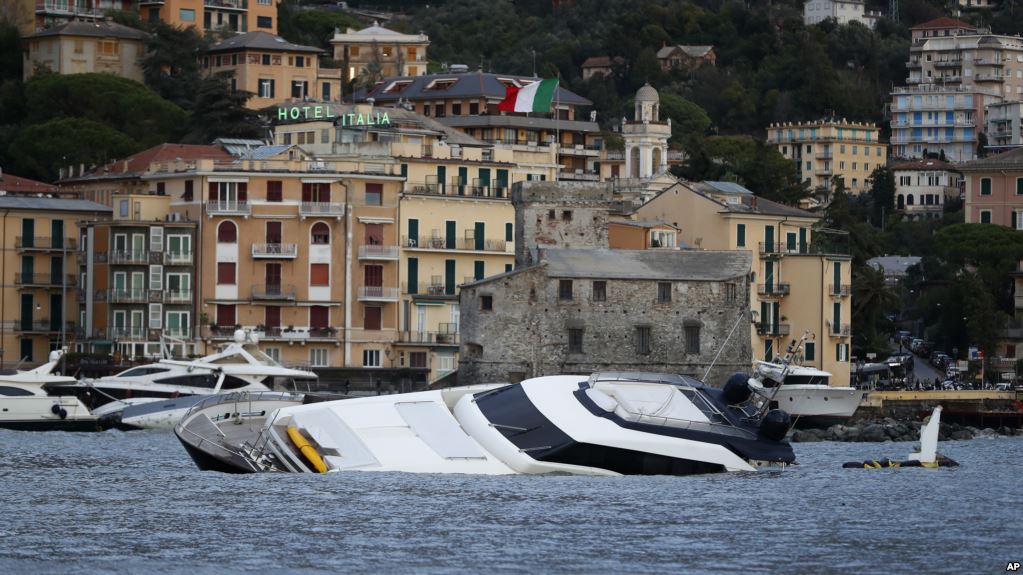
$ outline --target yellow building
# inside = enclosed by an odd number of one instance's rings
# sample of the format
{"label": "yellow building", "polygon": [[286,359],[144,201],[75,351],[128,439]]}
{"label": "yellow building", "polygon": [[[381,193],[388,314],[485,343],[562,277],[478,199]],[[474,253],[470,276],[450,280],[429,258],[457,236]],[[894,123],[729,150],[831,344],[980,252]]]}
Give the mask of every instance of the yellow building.
{"label": "yellow building", "polygon": [[777,148],[783,156],[797,163],[803,181],[808,181],[812,190],[819,191],[828,191],[832,189],[834,180],[839,177],[843,179],[846,192],[855,195],[869,190],[868,180],[874,170],[886,164],[888,145],[879,141],[879,129],[875,124],[852,122],[841,120],[821,120],[813,122],[771,124],[767,130],[767,143]]}
{"label": "yellow building", "polygon": [[140,82],[143,82],[142,58],[145,53],[145,45],[148,35],[142,31],[112,22],[94,22],[72,21],[24,37],[24,57],[23,74],[26,81],[40,69],[59,74],[108,73]]}
{"label": "yellow building", "polygon": [[843,248],[815,241],[811,228],[820,219],[811,213],[756,197],[748,190],[735,184],[723,182],[697,183],[679,183],[667,189],[631,214],[630,218],[652,222],[663,222],[680,229],[678,237],[686,248],[712,250],[747,250],[753,253],[753,277],[750,300],[754,316],[750,332],[754,357],[768,359],[785,354],[790,343],[808,332],[810,336],[796,361],[833,373],[832,386],[850,385],[851,259]]}
{"label": "yellow building", "polygon": [[393,76],[419,76],[427,73],[427,49],[429,45],[429,37],[424,34],[405,34],[384,28],[375,21],[372,26],[359,30],[348,28],[344,34],[337,30],[331,41],[334,51],[334,60],[346,62],[345,82],[350,81],[363,73],[370,64],[376,62],[380,67],[379,73],[384,77]]}
{"label": "yellow building", "polygon": [[150,22],[162,21],[174,27],[194,27],[200,35],[214,31],[237,32],[264,31],[275,35],[277,31],[277,16],[279,0],[140,0],[138,6],[140,16],[143,21]]}
{"label": "yellow building", "polygon": [[251,109],[260,109],[290,101],[316,100],[321,101],[341,100],[341,70],[332,68],[322,68],[319,57],[325,52],[319,48],[293,44],[267,32],[257,31],[237,35],[212,46],[202,58],[202,69],[212,75],[227,72],[233,73],[230,83],[234,89],[247,91],[254,94],[245,105]]}
{"label": "yellow building", "polygon": [[0,299],[0,367],[35,366],[46,361],[48,352],[74,343],[79,327],[74,314],[75,290],[78,279],[75,274],[79,246],[76,229],[79,220],[109,217],[111,209],[90,201],[48,197],[5,195],[0,197],[0,209],[5,213],[0,220],[0,233],[3,239],[2,283],[4,287]]}

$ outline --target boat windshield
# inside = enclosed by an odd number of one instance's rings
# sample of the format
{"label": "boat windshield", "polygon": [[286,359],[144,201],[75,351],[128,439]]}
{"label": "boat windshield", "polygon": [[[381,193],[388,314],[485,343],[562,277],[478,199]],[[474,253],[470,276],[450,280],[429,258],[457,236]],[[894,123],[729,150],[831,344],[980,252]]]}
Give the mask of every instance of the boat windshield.
{"label": "boat windshield", "polygon": [[138,377],[161,373],[169,371],[170,369],[166,368],[147,366],[142,366],[140,367],[132,368],[117,375],[116,377]]}
{"label": "boat windshield", "polygon": [[828,385],[828,379],[826,376],[810,375],[788,375],[785,381],[786,385]]}

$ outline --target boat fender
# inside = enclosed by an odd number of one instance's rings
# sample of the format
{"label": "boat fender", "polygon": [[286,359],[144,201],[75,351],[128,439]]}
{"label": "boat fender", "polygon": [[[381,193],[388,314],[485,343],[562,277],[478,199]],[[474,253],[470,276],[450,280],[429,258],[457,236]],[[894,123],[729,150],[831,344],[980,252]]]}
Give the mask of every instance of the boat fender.
{"label": "boat fender", "polygon": [[290,426],[287,431],[289,438],[302,455],[313,467],[319,473],[323,473],[327,472],[327,467],[323,460],[315,449],[296,427]]}
{"label": "boat fender", "polygon": [[60,408],[59,413],[60,419],[64,420],[65,419],[67,418],[68,413],[66,409],[62,408]]}
{"label": "boat fender", "polygon": [[723,396],[728,405],[733,405],[742,403],[749,399],[752,392],[747,382],[749,378],[746,374],[736,373],[729,377],[723,389]]}
{"label": "boat fender", "polygon": [[55,415],[59,415],[61,408],[59,404],[53,404],[51,407],[51,412]]}
{"label": "boat fender", "polygon": [[783,439],[792,425],[791,418],[787,412],[776,409],[768,412],[763,418],[760,428],[760,432],[762,436],[770,440],[779,441]]}

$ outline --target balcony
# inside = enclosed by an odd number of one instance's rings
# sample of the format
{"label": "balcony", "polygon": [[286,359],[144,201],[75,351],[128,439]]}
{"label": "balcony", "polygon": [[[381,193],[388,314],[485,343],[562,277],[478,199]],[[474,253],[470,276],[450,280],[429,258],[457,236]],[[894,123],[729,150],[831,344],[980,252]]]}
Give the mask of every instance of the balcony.
{"label": "balcony", "polygon": [[165,252],[164,257],[164,261],[165,265],[190,265],[193,261],[193,252]]}
{"label": "balcony", "polygon": [[962,66],[962,59],[954,59],[952,60],[944,60],[934,61],[933,64],[935,68],[957,68]]}
{"label": "balcony", "polygon": [[358,259],[363,260],[399,260],[399,250],[398,246],[370,245],[363,245],[358,247]]}
{"label": "balcony", "polygon": [[600,177],[599,173],[586,172],[585,170],[579,169],[573,170],[575,171],[567,170],[558,171],[558,180],[575,181],[599,181]]}
{"label": "balcony", "polygon": [[986,73],[982,74],[975,74],[975,80],[979,82],[990,81],[1001,82],[1005,80],[1007,77],[1000,74],[991,74]]}
{"label": "balcony", "polygon": [[375,286],[362,286],[358,288],[358,301],[369,301],[392,302],[398,300],[399,292],[399,288]]}
{"label": "balcony", "polygon": [[828,333],[833,337],[849,337],[851,334],[851,328],[850,324],[841,323],[839,324],[830,323],[829,321]]}
{"label": "balcony", "polygon": [[76,284],[76,276],[68,274],[63,274],[55,275],[49,274],[31,273],[27,274],[23,273],[15,273],[15,285],[27,288],[35,287],[56,288],[74,288]]}
{"label": "balcony", "polygon": [[13,321],[13,331],[28,334],[51,334],[60,333],[62,330],[66,333],[75,333],[76,329],[75,324],[71,322],[66,322],[62,325],[60,321],[47,319],[33,320],[27,318],[23,318]]}
{"label": "balcony", "polygon": [[[485,239],[478,243],[474,238],[463,238],[455,239],[454,246],[449,248],[447,240],[443,237],[435,236],[423,236],[415,237],[401,236],[401,246],[409,248],[427,250],[453,250],[476,251],[500,253],[510,253],[509,248],[512,244],[502,239]],[[466,230],[471,232],[475,230]]]}
{"label": "balcony", "polygon": [[142,250],[130,250],[126,251],[120,250],[110,251],[108,262],[113,265],[147,265],[151,262],[149,252]]}
{"label": "balcony", "polygon": [[834,172],[831,166],[824,166],[822,167],[817,167],[813,170],[817,175],[826,176],[830,175]]}
{"label": "balcony", "polygon": [[761,256],[768,255],[779,256],[786,252],[783,242],[759,242],[759,252]]}
{"label": "balcony", "polygon": [[758,335],[770,337],[781,336],[788,336],[790,333],[790,328],[789,324],[771,323],[757,323],[756,326]]}
{"label": "balcony", "polygon": [[242,11],[247,10],[248,0],[204,0],[204,6],[210,8],[235,11]]}
{"label": "balcony", "polygon": [[134,340],[138,341],[147,339],[146,329],[141,326],[116,326],[111,328],[110,329],[110,337],[115,340]]}
{"label": "balcony", "polygon": [[241,215],[248,216],[251,212],[251,205],[246,201],[210,201],[206,203],[207,213],[211,215]]}
{"label": "balcony", "polygon": [[252,245],[252,257],[259,259],[293,259],[297,257],[297,243],[256,243]]}
{"label": "balcony", "polygon": [[150,291],[140,288],[118,289],[114,288],[107,291],[107,300],[112,303],[131,304],[142,304],[149,303],[150,299]]}
{"label": "balcony", "polygon": [[1004,60],[997,60],[989,58],[975,58],[974,62],[976,66],[986,66],[997,67],[1001,68],[1004,67]]}
{"label": "balcony", "polygon": [[83,2],[77,2],[74,0],[45,0],[41,1],[37,1],[35,12],[38,14],[50,14],[66,16],[75,16],[87,18],[99,18],[103,16],[102,11],[91,8],[85,7]]}
{"label": "balcony", "polygon": [[435,176],[427,176],[427,183],[409,183],[402,193],[422,195],[434,195],[455,198],[494,198],[505,199],[509,198],[509,189],[505,183],[496,181],[488,185],[479,185],[473,186],[438,183]]}
{"label": "balcony", "polygon": [[73,238],[57,238],[33,236],[24,237],[22,236],[16,236],[15,241],[15,248],[19,251],[77,251],[77,240]]}
{"label": "balcony", "polygon": [[921,62],[917,61],[909,61],[905,63],[905,66],[910,69],[921,69],[922,65]]}
{"label": "balcony", "polygon": [[574,144],[563,145],[559,150],[560,155],[572,156],[593,157],[599,157],[600,153],[600,148],[594,145]]}
{"label": "balcony", "polygon": [[758,284],[757,289],[759,296],[768,297],[781,297],[789,295],[790,291],[790,284],[786,283],[778,283],[774,284]]}
{"label": "balcony", "polygon": [[398,343],[423,345],[428,346],[458,346],[460,342],[460,338],[457,332],[435,331],[403,331],[398,333]]}
{"label": "balcony", "polygon": [[299,207],[299,214],[303,217],[342,217],[345,213],[345,203],[321,202],[302,202]]}
{"label": "balcony", "polygon": [[296,300],[296,290],[294,285],[267,284],[263,285],[252,285],[251,298],[254,300],[281,300],[292,301]]}
{"label": "balcony", "polygon": [[834,153],[832,149],[828,148],[820,151],[817,155],[817,159],[827,159],[829,160],[833,158]]}
{"label": "balcony", "polygon": [[829,286],[828,293],[833,296],[838,297],[846,297],[851,295],[851,285],[847,284],[831,284]]}
{"label": "balcony", "polygon": [[163,302],[169,304],[188,304],[192,302],[193,294],[190,290],[184,290],[172,291],[168,290],[163,292]]}

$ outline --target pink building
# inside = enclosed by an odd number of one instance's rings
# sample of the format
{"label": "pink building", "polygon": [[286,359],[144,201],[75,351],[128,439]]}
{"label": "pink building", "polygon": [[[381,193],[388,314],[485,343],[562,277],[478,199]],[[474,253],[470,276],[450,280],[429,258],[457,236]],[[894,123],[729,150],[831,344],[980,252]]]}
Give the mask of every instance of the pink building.
{"label": "pink building", "polygon": [[1018,149],[963,164],[958,168],[964,173],[965,187],[965,223],[990,223],[1011,227],[1015,229],[1023,229],[1023,149]]}

